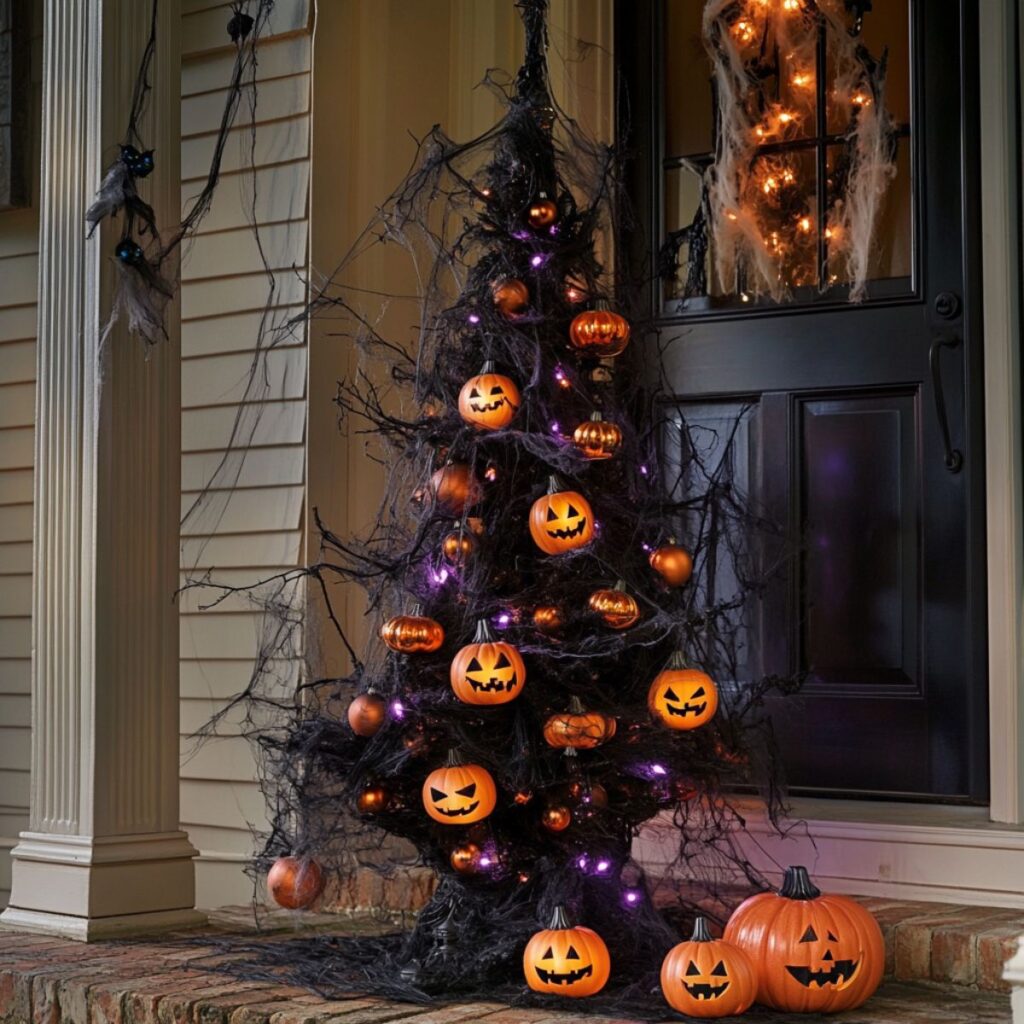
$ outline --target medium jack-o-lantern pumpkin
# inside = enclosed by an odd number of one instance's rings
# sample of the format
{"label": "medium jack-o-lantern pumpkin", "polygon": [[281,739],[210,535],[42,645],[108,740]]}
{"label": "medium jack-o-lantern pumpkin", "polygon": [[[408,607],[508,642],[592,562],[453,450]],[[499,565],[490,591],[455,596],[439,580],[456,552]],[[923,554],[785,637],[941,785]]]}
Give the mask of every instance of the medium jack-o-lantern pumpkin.
{"label": "medium jack-o-lantern pumpkin", "polygon": [[479,705],[494,705],[508,703],[518,697],[526,680],[526,667],[521,655],[515,647],[505,641],[496,641],[486,620],[480,619],[473,641],[457,653],[450,666],[450,682],[455,695],[465,703]]}
{"label": "medium jack-o-lantern pumpkin", "polygon": [[588,601],[588,607],[594,614],[598,615],[605,625],[613,629],[620,630],[628,628],[636,623],[641,616],[637,601],[626,592],[625,582],[619,579],[613,588],[600,589],[591,594]]}
{"label": "medium jack-o-lantern pumpkin", "polygon": [[430,653],[439,649],[443,643],[445,635],[443,627],[437,621],[419,614],[420,610],[418,605],[410,615],[399,615],[388,620],[381,626],[380,635],[386,646],[395,651],[406,654],[421,653]]}
{"label": "medium jack-o-lantern pumpkin", "polygon": [[550,746],[557,748],[566,748],[591,749],[601,745],[609,740],[616,734],[617,722],[615,718],[599,712],[586,711],[580,699],[574,696],[570,700],[569,711],[550,716],[545,723],[543,734],[546,741]]}
{"label": "medium jack-o-lantern pumpkin", "polygon": [[431,772],[424,782],[422,789],[422,801],[429,816],[436,821],[448,825],[472,824],[488,817],[497,805],[497,791],[493,778],[486,768],[476,764],[463,764],[456,751],[450,750],[446,765]]}
{"label": "medium jack-o-lantern pumpkin", "polygon": [[756,999],[758,986],[756,969],[748,956],[741,948],[722,940],[713,940],[706,918],[696,917],[691,939],[678,944],[669,951],[662,964],[660,978],[662,991],[668,1003],[681,1013],[698,1018],[716,1018],[744,1013]]}
{"label": "medium jack-o-lantern pumpkin", "polygon": [[549,198],[545,192],[540,192],[536,200],[531,203],[528,209],[527,219],[531,227],[540,228],[549,227],[558,219],[558,205]]}
{"label": "medium jack-o-lantern pumpkin", "polygon": [[593,537],[593,513],[587,500],[578,492],[562,490],[557,477],[551,476],[547,493],[533,503],[530,516],[530,530],[532,538],[539,548],[547,554],[559,554],[587,545]]}
{"label": "medium jack-o-lantern pumpkin", "polygon": [[564,908],[559,906],[554,913],[549,928],[535,933],[529,941],[523,955],[524,974],[528,985],[533,991],[570,997],[583,997],[595,994],[603,988],[610,976],[610,956],[606,945],[599,935],[589,928],[572,925]]}
{"label": "medium jack-o-lantern pumpkin", "polygon": [[648,706],[652,714],[665,725],[675,730],[690,730],[703,725],[713,718],[717,710],[719,700],[717,686],[707,673],[686,667],[685,660],[681,651],[675,651],[665,667],[654,679],[648,693]]}
{"label": "medium jack-o-lantern pumpkin", "polygon": [[737,908],[725,929],[725,939],[743,948],[753,961],[758,974],[758,1002],[788,1012],[839,1012],[859,1007],[876,991],[884,972],[884,941],[878,924],[866,908],[845,896],[820,894],[804,867],[789,867],[780,893],[761,893],[750,898]]}
{"label": "medium jack-o-lantern pumpkin", "polygon": [[582,354],[596,358],[605,358],[619,355],[627,346],[630,339],[630,326],[627,320],[611,310],[607,302],[602,300],[597,303],[595,309],[583,311],[575,317],[570,326],[570,339],[572,346]]}
{"label": "medium jack-o-lantern pumpkin", "polygon": [[668,586],[673,587],[681,586],[689,580],[692,573],[693,564],[691,555],[683,548],[677,545],[674,538],[670,538],[666,544],[660,546],[650,553],[649,560],[650,565],[663,579]]}
{"label": "medium jack-o-lantern pumpkin", "polygon": [[521,403],[520,393],[514,381],[505,375],[495,373],[493,361],[486,361],[478,375],[471,378],[462,386],[458,402],[459,412],[464,421],[484,430],[498,430],[507,427],[512,421]]}
{"label": "medium jack-o-lantern pumpkin", "polygon": [[436,470],[430,478],[429,490],[439,508],[456,517],[462,516],[465,510],[475,505],[481,500],[483,493],[481,485],[473,473],[471,467],[463,463],[449,463]]}
{"label": "medium jack-o-lantern pumpkin", "polygon": [[622,445],[622,430],[614,423],[604,420],[600,412],[594,412],[589,419],[576,427],[573,436],[573,443],[588,459],[599,460],[611,458]]}
{"label": "medium jack-o-lantern pumpkin", "polygon": [[307,857],[284,856],[277,859],[272,866],[267,877],[267,888],[275,902],[280,906],[289,909],[304,909],[311,905],[322,891],[324,881],[322,871],[319,865],[314,859]]}

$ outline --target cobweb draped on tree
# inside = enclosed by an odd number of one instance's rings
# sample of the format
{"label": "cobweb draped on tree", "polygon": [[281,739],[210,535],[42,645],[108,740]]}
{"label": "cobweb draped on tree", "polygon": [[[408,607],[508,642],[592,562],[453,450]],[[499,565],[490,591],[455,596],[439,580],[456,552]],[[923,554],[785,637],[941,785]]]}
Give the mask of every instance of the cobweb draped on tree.
{"label": "cobweb draped on tree", "polygon": [[[611,952],[612,982],[588,1007],[629,1007],[629,1014],[664,1014],[655,975],[683,913],[663,915],[630,848],[634,836],[658,814],[673,850],[664,871],[693,881],[695,898],[726,885],[765,887],[743,852],[744,824],[732,793],[759,792],[774,822],[781,802],[763,700],[784,681],[754,678],[745,622],[767,576],[764,553],[782,548],[776,531],[756,515],[736,482],[739,420],[722,432],[693,426],[659,391],[660,343],[634,319],[634,341],[613,359],[622,328],[603,301],[630,315],[629,287],[614,288],[597,255],[626,225],[618,153],[589,139],[549,96],[546,59],[546,0],[522,0],[527,59],[512,82],[487,81],[507,106],[500,123],[467,144],[454,143],[437,127],[421,142],[414,166],[297,321],[319,315],[337,323],[337,344],[358,346],[360,369],[336,391],[343,429],[365,433],[368,453],[387,469],[377,525],[362,539],[341,537],[323,522],[320,562],[251,591],[270,605],[252,683],[222,714],[244,711],[245,731],[256,745],[272,825],[253,866],[259,874],[284,854],[316,860],[325,877],[327,899],[352,891],[365,871],[386,875],[416,862],[437,872],[437,889],[410,932],[379,938],[310,938],[254,942],[248,957],[223,967],[246,977],[286,979],[334,997],[365,990],[409,1000],[481,996],[545,1002],[523,994],[521,956],[526,941],[561,905],[603,937]],[[305,679],[296,687],[283,671],[304,625],[288,595],[304,579],[322,599],[353,666],[346,679]],[[720,684],[718,712],[697,729],[669,728],[648,710],[648,688],[670,660],[707,673]],[[349,270],[381,247],[405,250],[418,283],[417,294],[380,298],[340,284]],[[479,821],[473,795],[436,797],[425,781],[453,752],[496,783],[495,810]],[[373,623],[427,649],[403,654],[375,638],[362,655],[353,649],[336,609],[353,583],[364,587]],[[692,578],[675,586],[653,567],[675,536],[693,557]],[[560,518],[540,549],[530,534],[531,508],[554,488],[550,506]],[[354,732],[346,713],[352,699],[369,691],[369,727]],[[597,328],[570,345],[570,324],[595,306]],[[384,310],[390,322],[418,323],[415,340],[383,333]],[[557,721],[592,711],[567,746]],[[429,816],[423,802],[467,812],[453,817]],[[392,621],[416,614],[444,630],[439,648],[433,626]],[[486,651],[458,652],[490,635],[497,644]],[[662,700],[709,703],[694,691]]]}

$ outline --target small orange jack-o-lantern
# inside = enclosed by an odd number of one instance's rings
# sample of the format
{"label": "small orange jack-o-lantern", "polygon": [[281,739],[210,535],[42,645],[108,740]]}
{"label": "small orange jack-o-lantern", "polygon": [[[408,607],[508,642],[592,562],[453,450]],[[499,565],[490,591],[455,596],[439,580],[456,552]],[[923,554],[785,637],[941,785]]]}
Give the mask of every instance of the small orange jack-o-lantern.
{"label": "small orange jack-o-lantern", "polygon": [[613,588],[605,588],[597,590],[590,595],[588,602],[589,609],[601,619],[610,628],[620,630],[628,628],[636,623],[641,616],[637,601],[626,590],[626,586],[624,580],[618,580]]}
{"label": "small orange jack-o-lantern", "polygon": [[486,620],[480,618],[473,641],[457,653],[450,666],[450,682],[455,695],[465,703],[479,705],[494,705],[508,703],[518,697],[526,680],[526,667],[518,649],[505,641],[496,641]]}
{"label": "small orange jack-o-lantern", "polygon": [[416,606],[410,615],[399,615],[388,620],[381,626],[380,635],[386,646],[395,651],[406,654],[421,653],[430,653],[439,649],[443,643],[445,635],[443,627],[437,621],[421,615],[419,606]]}
{"label": "small orange jack-o-lantern", "polygon": [[289,909],[303,909],[311,905],[323,889],[323,875],[319,864],[310,857],[285,856],[277,859],[272,866],[267,876],[267,888],[275,902],[280,906]]}
{"label": "small orange jack-o-lantern", "polygon": [[667,543],[660,546],[650,553],[649,560],[650,565],[663,579],[668,586],[673,587],[681,586],[689,580],[692,573],[693,563],[691,555],[676,543],[675,538],[669,538]]}
{"label": "small orange jack-o-lantern", "polygon": [[483,493],[481,485],[473,473],[471,467],[463,463],[448,463],[435,471],[429,480],[429,490],[439,508],[456,517],[462,516],[465,510],[475,505],[481,500]]}
{"label": "small orange jack-o-lantern", "polygon": [[548,197],[545,192],[540,192],[536,200],[531,203],[528,209],[527,219],[530,225],[535,228],[541,228],[548,227],[556,221],[558,216],[558,208],[556,203]]}
{"label": "small orange jack-o-lantern", "polygon": [[574,696],[570,700],[569,711],[550,716],[545,723],[543,734],[546,741],[550,746],[557,748],[567,748],[592,749],[605,743],[615,735],[618,721],[613,717],[599,712],[586,711],[580,699]]}
{"label": "small orange jack-o-lantern", "polygon": [[583,355],[598,358],[617,356],[626,348],[630,339],[630,326],[627,320],[611,310],[607,302],[601,299],[594,309],[584,311],[577,315],[570,326],[570,340],[573,347]]}
{"label": "small orange jack-o-lantern", "polygon": [[547,554],[558,554],[584,546],[593,539],[593,513],[587,500],[577,492],[563,490],[556,476],[551,476],[547,493],[533,503],[530,516],[530,530],[532,538],[539,548]]}
{"label": "small orange jack-o-lantern", "polygon": [[622,430],[614,423],[604,420],[600,412],[594,412],[589,419],[576,427],[573,436],[573,444],[587,459],[600,460],[611,458],[622,445]]}
{"label": "small orange jack-o-lantern", "polygon": [[490,430],[505,429],[512,421],[521,403],[521,397],[517,386],[511,378],[494,372],[494,362],[486,361],[478,375],[471,378],[462,386],[458,402],[459,412],[464,421],[481,429]]}
{"label": "small orange jack-o-lantern", "polygon": [[675,651],[665,667],[654,679],[648,693],[648,706],[652,714],[664,724],[673,729],[690,730],[703,725],[712,719],[717,710],[719,700],[717,686],[707,673],[686,667],[684,656],[681,651]]}
{"label": "small orange jack-o-lantern", "polygon": [[434,820],[447,825],[458,825],[471,824],[487,818],[495,808],[497,800],[497,792],[494,780],[489,771],[480,765],[462,763],[457,751],[450,750],[446,765],[431,772],[427,777],[422,788],[422,800],[428,815]]}
{"label": "small orange jack-o-lantern", "polygon": [[725,930],[725,939],[743,948],[755,964],[759,983],[757,1001],[775,1009],[793,1013],[846,1011],[859,1007],[876,991],[884,972],[884,941],[878,924],[867,910],[847,896],[821,894],[803,867],[789,867],[780,893],[762,893],[749,898],[735,910]]}
{"label": "small orange jack-o-lantern", "polygon": [[717,1018],[745,1013],[755,1000],[758,987],[756,970],[748,955],[740,948],[728,942],[712,939],[706,918],[696,917],[692,938],[672,948],[664,959],[660,975],[662,992],[670,1005],[681,1013],[698,1018]]}
{"label": "small orange jack-o-lantern", "polygon": [[557,906],[549,928],[535,933],[529,941],[523,955],[523,967],[527,983],[533,991],[570,997],[583,997],[595,994],[603,988],[610,976],[610,956],[606,945],[597,932],[582,926],[573,926],[564,908]]}

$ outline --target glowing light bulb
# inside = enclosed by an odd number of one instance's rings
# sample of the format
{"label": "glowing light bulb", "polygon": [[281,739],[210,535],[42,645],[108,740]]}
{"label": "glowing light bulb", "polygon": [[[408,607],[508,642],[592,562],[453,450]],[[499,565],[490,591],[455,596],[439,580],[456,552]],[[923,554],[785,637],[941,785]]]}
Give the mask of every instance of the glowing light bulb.
{"label": "glowing light bulb", "polygon": [[641,895],[639,891],[635,889],[629,889],[624,892],[623,897],[626,904],[630,906],[634,906],[638,904],[641,898]]}
{"label": "glowing light bulb", "polygon": [[596,864],[595,869],[597,873],[602,874],[607,873],[611,867],[610,861],[603,859]]}
{"label": "glowing light bulb", "polygon": [[475,325],[480,323],[480,317],[475,313],[470,313],[467,319],[470,323]]}
{"label": "glowing light bulb", "polygon": [[780,123],[784,125],[788,125],[795,120],[795,115],[788,111],[783,111],[778,114]]}
{"label": "glowing light bulb", "polygon": [[790,13],[799,11],[801,8],[801,0],[783,0],[782,6],[783,10]]}
{"label": "glowing light bulb", "polygon": [[485,470],[484,477],[489,482],[494,482],[498,476],[498,472],[496,466],[490,464]]}
{"label": "glowing light bulb", "polygon": [[537,268],[543,265],[546,259],[544,255],[540,254],[535,254],[530,261],[532,267]]}
{"label": "glowing light bulb", "polygon": [[864,107],[871,105],[871,97],[862,91],[859,91],[851,96],[851,101],[855,106]]}
{"label": "glowing light bulb", "polygon": [[792,84],[798,88],[808,88],[814,84],[814,75],[806,71],[798,71],[793,74],[791,78]]}
{"label": "glowing light bulb", "polygon": [[744,44],[749,44],[756,38],[757,32],[756,26],[751,22],[745,19],[741,19],[734,24],[732,29],[733,33],[740,42]]}
{"label": "glowing light bulb", "polygon": [[390,710],[393,717],[400,720],[404,717],[405,709],[401,701],[396,699],[390,704]]}
{"label": "glowing light bulb", "polygon": [[798,219],[798,226],[801,232],[807,233],[811,230],[812,224],[811,218],[807,216],[804,216]]}

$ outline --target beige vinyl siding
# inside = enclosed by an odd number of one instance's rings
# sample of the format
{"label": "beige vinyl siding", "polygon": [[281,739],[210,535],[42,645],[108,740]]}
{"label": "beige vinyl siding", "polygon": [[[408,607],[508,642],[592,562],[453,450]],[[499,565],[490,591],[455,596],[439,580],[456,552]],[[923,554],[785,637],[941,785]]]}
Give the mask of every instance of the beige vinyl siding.
{"label": "beige vinyl siding", "polygon": [[0,212],[0,908],[6,905],[10,888],[10,852],[20,831],[28,828],[30,741],[30,670],[32,574],[32,527],[34,440],[36,303],[38,256],[38,170],[41,76],[42,5],[34,3],[32,57],[33,205],[28,209]]}
{"label": "beige vinyl siding", "polygon": [[[269,289],[251,226],[253,213],[274,279],[274,323],[282,323],[305,304],[308,233],[310,13],[308,0],[277,0],[260,54],[256,139],[249,128],[246,98],[225,151],[221,181],[211,210],[184,257],[182,297],[182,512],[202,500],[182,526],[182,578],[205,574],[231,585],[247,584],[300,564],[305,494],[306,424],[306,347],[304,330],[267,353],[261,364],[269,400],[245,410],[246,423],[256,423],[248,453],[228,455],[229,467],[204,496],[204,488],[222,462],[246,389],[260,317]],[[198,743],[193,736],[228,699],[245,687],[260,643],[262,614],[240,595],[204,611],[212,592],[190,591],[181,596],[181,817],[200,858],[197,864],[197,905],[206,907],[248,900],[253,890],[242,869],[252,852],[252,826],[260,827],[265,813],[251,750],[241,734],[240,712],[232,711],[219,723],[216,736]],[[229,5],[208,0],[183,0],[182,137],[182,208],[202,188],[222,110],[234,52],[224,30],[231,13]],[[299,677],[296,659],[275,663],[277,677],[292,683]]]}

